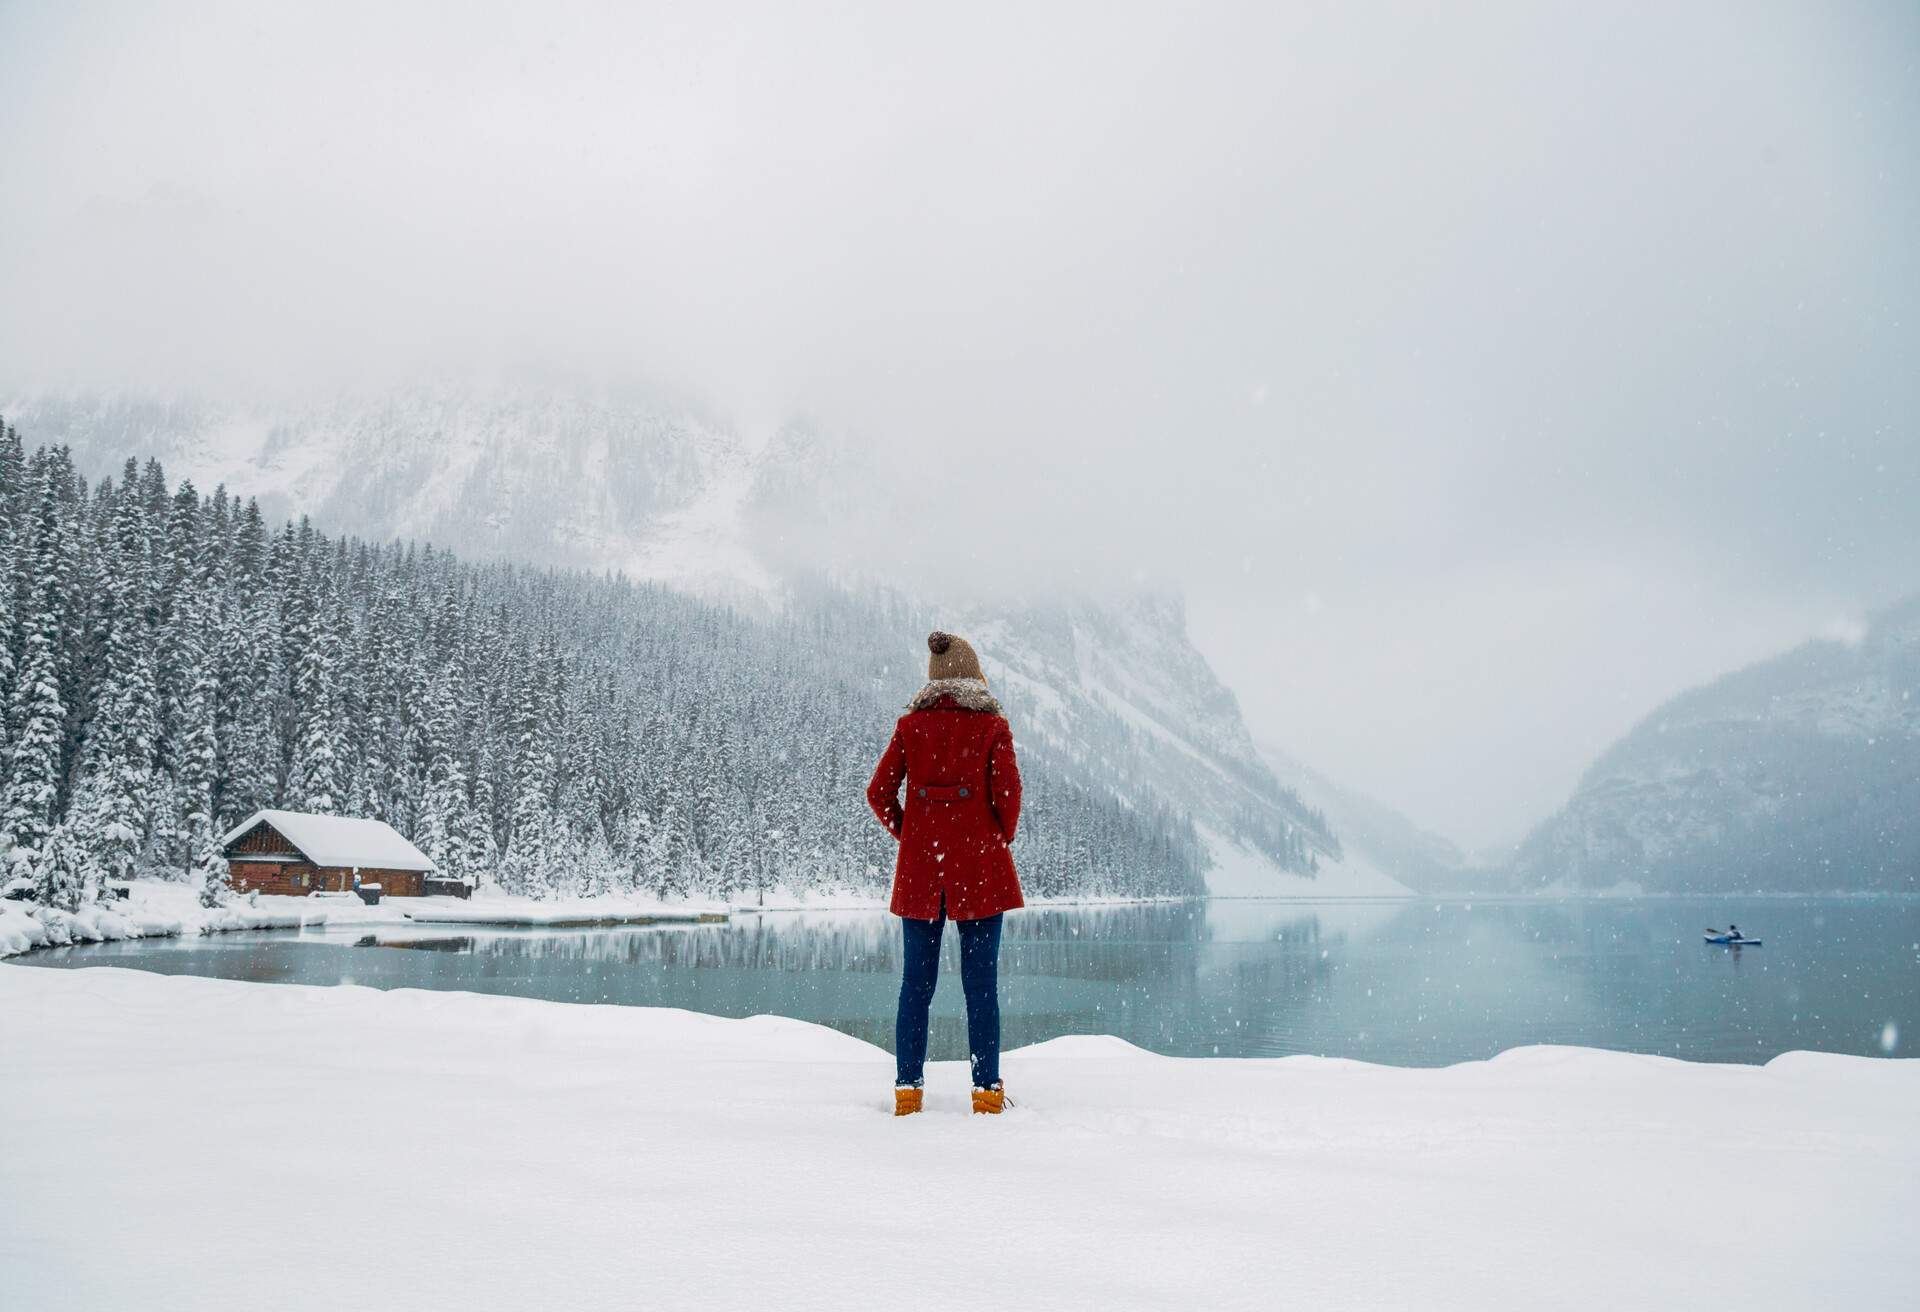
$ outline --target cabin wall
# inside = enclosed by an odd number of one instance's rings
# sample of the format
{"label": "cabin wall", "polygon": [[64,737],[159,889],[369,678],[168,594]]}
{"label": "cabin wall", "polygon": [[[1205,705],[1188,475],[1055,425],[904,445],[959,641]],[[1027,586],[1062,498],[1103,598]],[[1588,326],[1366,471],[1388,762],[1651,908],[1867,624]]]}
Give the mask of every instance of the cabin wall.
{"label": "cabin wall", "polygon": [[[397,896],[412,897],[424,895],[425,872],[370,869],[362,867],[359,872],[361,884],[379,883],[382,887],[384,896]],[[347,886],[351,887],[350,876]]]}
{"label": "cabin wall", "polygon": [[229,859],[229,885],[241,892],[256,891],[275,895],[304,896],[315,890],[314,876],[317,868],[303,861],[249,861],[240,856]]}
{"label": "cabin wall", "polygon": [[[229,883],[237,890],[289,896],[305,896],[315,892],[347,892],[355,888],[352,869],[341,867],[318,867],[303,861],[249,861],[242,857],[230,858]],[[425,872],[360,868],[359,873],[360,884],[381,884],[384,896],[415,897],[425,894]]]}

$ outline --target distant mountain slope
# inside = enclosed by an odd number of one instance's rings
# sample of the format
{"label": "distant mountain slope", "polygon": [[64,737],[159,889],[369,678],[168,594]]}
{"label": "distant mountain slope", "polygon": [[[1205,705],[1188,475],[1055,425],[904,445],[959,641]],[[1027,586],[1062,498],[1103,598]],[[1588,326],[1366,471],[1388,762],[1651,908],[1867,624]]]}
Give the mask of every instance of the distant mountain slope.
{"label": "distant mountain slope", "polygon": [[1351,860],[1362,861],[1413,892],[1429,894],[1487,890],[1491,872],[1474,868],[1454,842],[1426,830],[1384,803],[1342,786],[1276,745],[1262,744],[1261,753],[1277,778],[1323,815],[1340,838]]}
{"label": "distant mountain slope", "polygon": [[1858,644],[1818,641],[1682,694],[1655,712],[1593,763],[1567,805],[1528,836],[1516,858],[1517,875],[1526,884],[1601,887],[1629,881],[1659,891],[1920,891],[1920,595],[1875,616]]}
{"label": "distant mountain slope", "polygon": [[[789,422],[757,449],[699,409],[640,393],[589,394],[542,388],[425,386],[390,395],[353,397],[297,407],[83,395],[14,397],[3,413],[37,440],[69,443],[82,473],[106,475],[130,455],[158,458],[208,491],[218,484],[260,498],[268,515],[310,514],[320,528],[385,539],[422,538],[469,555],[622,572],[799,624],[834,605],[804,572],[819,560],[792,549],[825,523],[843,527],[889,503],[870,458],[842,435],[806,422]],[[1161,809],[1175,827],[1190,819],[1215,858],[1209,885],[1225,892],[1399,893],[1401,887],[1347,856],[1328,821],[1277,780],[1252,744],[1236,702],[1188,639],[1181,602],[1165,596],[965,603],[939,610],[940,622],[967,631],[980,644],[1024,741],[1142,810]],[[856,591],[900,581],[862,576],[839,585]],[[902,659],[914,661],[912,640],[902,637]],[[887,677],[908,685],[911,668]],[[906,609],[932,613],[918,597]]]}
{"label": "distant mountain slope", "polygon": [[1151,780],[1154,797],[1193,818],[1216,858],[1208,887],[1218,894],[1296,893],[1311,879],[1314,891],[1360,894],[1403,893],[1349,864],[1339,838],[1325,818],[1277,780],[1258,755],[1233,696],[1188,639],[1184,607],[1176,596],[1147,594],[1103,602],[1085,599],[973,611],[963,625],[990,659],[992,677],[1019,713],[1018,730],[1024,740],[1039,739],[1066,758],[1074,775],[1106,781],[1127,796],[1126,780]]}
{"label": "distant mountain slope", "polygon": [[472,556],[618,571],[707,593],[769,588],[774,580],[746,547],[739,513],[754,476],[750,454],[730,429],[685,405],[638,392],[585,394],[554,389],[439,385],[295,406],[79,394],[21,396],[0,409],[23,433],[72,446],[80,472],[96,477],[113,473],[127,456],[156,459],[210,491],[218,484],[259,500],[268,518],[307,515],[333,532],[434,542]]}

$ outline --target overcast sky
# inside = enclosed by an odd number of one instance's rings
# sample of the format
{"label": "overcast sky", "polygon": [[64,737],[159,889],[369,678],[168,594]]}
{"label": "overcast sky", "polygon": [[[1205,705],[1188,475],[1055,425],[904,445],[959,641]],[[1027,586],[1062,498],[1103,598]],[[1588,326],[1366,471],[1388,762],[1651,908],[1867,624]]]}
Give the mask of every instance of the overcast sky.
{"label": "overcast sky", "polygon": [[[982,579],[1137,578],[1186,590],[1196,637],[1241,698],[1255,732],[1470,846],[1516,836],[1563,798],[1591,756],[1667,694],[1920,590],[1920,4],[1110,5],[22,4],[0,2],[0,385],[155,388],[326,387],[453,369],[559,368],[693,388],[751,432],[797,412],[889,444],[964,506],[965,568]],[[953,568],[952,532],[901,535],[904,581]]]}

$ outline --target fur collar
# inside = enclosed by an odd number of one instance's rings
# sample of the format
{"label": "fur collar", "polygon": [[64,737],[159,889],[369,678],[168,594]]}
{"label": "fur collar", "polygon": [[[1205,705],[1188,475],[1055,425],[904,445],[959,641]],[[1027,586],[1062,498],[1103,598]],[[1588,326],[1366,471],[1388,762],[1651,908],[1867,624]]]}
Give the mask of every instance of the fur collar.
{"label": "fur collar", "polygon": [[968,678],[936,679],[928,683],[912,698],[907,707],[908,711],[919,711],[932,708],[943,698],[950,698],[963,709],[998,715],[1002,713],[1000,705],[989,691],[984,680]]}

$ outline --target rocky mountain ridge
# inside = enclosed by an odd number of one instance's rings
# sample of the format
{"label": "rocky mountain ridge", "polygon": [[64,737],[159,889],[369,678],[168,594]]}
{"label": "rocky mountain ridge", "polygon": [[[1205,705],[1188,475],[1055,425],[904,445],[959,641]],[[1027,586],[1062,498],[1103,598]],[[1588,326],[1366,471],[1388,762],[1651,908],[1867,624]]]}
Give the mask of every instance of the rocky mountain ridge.
{"label": "rocky mountain ridge", "polygon": [[1681,694],[1659,708],[1594,761],[1566,806],[1533,831],[1516,854],[1515,871],[1522,886],[1590,889],[1626,885],[1653,891],[1920,892],[1920,594],[1872,616],[1858,642],[1815,641]]}

